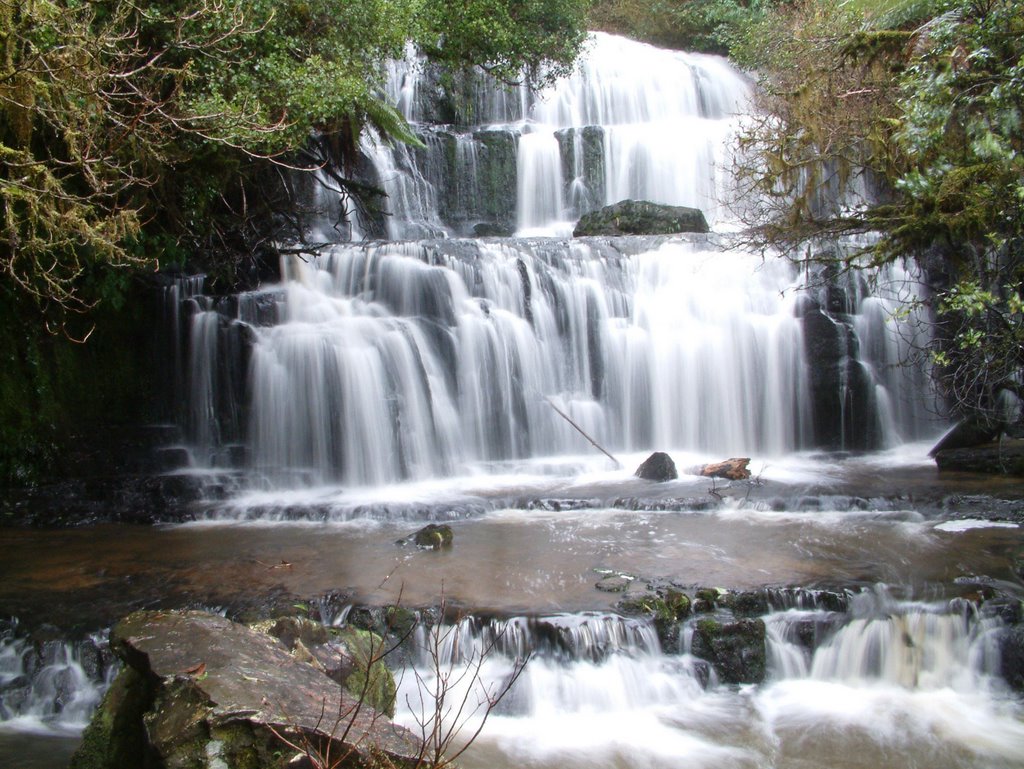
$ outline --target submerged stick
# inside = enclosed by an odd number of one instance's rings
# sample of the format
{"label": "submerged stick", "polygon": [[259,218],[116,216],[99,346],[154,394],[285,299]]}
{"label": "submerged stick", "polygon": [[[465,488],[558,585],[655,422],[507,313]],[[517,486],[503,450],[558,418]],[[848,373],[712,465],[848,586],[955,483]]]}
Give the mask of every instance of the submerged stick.
{"label": "submerged stick", "polygon": [[547,396],[543,396],[544,398],[554,410],[574,428],[596,448],[604,454],[615,463],[617,467],[623,467],[622,463],[598,443],[589,435],[571,418],[564,412]]}

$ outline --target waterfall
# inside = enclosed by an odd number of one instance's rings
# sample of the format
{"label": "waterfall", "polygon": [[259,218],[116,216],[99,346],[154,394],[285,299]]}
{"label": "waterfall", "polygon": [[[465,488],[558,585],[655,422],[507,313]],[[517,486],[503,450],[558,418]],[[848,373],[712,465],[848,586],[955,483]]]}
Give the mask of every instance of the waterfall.
{"label": "waterfall", "polygon": [[[897,760],[902,766],[975,767],[1024,765],[1024,727],[1020,703],[1006,696],[997,677],[998,657],[993,640],[1002,623],[963,601],[929,603],[894,599],[884,585],[853,595],[848,612],[831,612],[815,606],[770,611],[763,619],[767,626],[768,679],[756,688],[720,685],[705,663],[688,654],[661,653],[650,620],[596,614],[488,621],[471,618],[418,635],[417,675],[402,678],[398,721],[412,725],[431,715],[419,712],[423,690],[433,693],[440,682],[456,682],[447,689],[448,701],[470,703],[461,713],[463,730],[472,732],[486,708],[487,697],[508,684],[518,661],[529,659],[502,700],[491,708],[486,728],[462,763],[471,766],[536,764],[580,767],[624,760],[649,766],[829,766],[850,769]],[[686,620],[686,628],[704,618]]]}
{"label": "waterfall", "polygon": [[669,51],[603,33],[592,33],[584,55],[573,74],[540,91],[502,85],[480,75],[466,74],[443,88],[439,74],[412,51],[389,67],[386,91],[426,145],[423,151],[391,146],[368,133],[361,146],[374,169],[373,176],[388,194],[387,234],[392,239],[478,234],[567,235],[581,214],[629,198],[702,208],[713,226],[728,226],[729,140],[750,98],[750,83],[720,57]]}
{"label": "waterfall", "polygon": [[36,642],[18,634],[17,621],[12,621],[0,633],[0,724],[27,731],[76,733],[85,726],[117,671],[118,666],[112,663],[106,641],[98,634],[78,642],[59,640]]}
{"label": "waterfall", "polygon": [[808,445],[807,377],[800,320],[794,315],[795,275],[784,262],[761,265],[755,257],[714,252],[703,242],[672,241],[638,254],[624,254],[589,243],[559,244],[556,258],[527,242],[490,243],[473,241],[339,246],[316,260],[289,259],[279,324],[255,327],[251,371],[250,442],[255,465],[265,474],[311,474],[316,481],[367,485],[445,474],[468,463],[583,452],[587,444],[546,402],[555,401],[595,438],[613,449],[636,451],[652,446],[722,453],[753,451],[775,455]]}
{"label": "waterfall", "polygon": [[[749,94],[749,82],[722,58],[666,51],[605,34],[595,34],[575,73],[540,92],[496,84],[477,74],[446,81],[412,53],[389,67],[388,94],[423,138],[423,148],[385,145],[368,133],[363,146],[392,209],[383,223],[357,222],[356,231],[387,231],[389,242],[336,242],[314,255],[284,257],[281,284],[218,302],[189,293],[188,373],[188,431],[202,466],[242,465],[256,484],[283,487],[334,484],[363,487],[476,472],[490,464],[587,454],[592,448],[557,412],[552,404],[611,451],[679,450],[695,454],[773,457],[812,448],[865,450],[891,446],[929,434],[931,415],[924,400],[925,369],[900,367],[923,342],[918,324],[896,316],[897,298],[885,285],[919,292],[911,272],[879,272],[874,287],[833,277],[800,275],[787,261],[728,248],[729,140]],[[604,239],[444,237],[459,234],[563,234],[582,212],[629,196],[704,208],[718,235]]]}

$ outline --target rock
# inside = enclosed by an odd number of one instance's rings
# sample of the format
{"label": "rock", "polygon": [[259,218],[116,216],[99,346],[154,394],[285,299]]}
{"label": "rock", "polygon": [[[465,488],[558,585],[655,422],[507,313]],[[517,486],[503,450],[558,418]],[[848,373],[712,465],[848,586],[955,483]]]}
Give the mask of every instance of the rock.
{"label": "rock", "polygon": [[280,618],[267,630],[268,634],[280,640],[287,648],[293,649],[299,641],[307,647],[323,644],[328,641],[328,632],[326,627],[320,623],[305,618],[289,616]]}
{"label": "rock", "polygon": [[962,419],[947,431],[937,442],[929,452],[929,456],[934,458],[942,451],[971,448],[990,443],[996,439],[1001,431],[1003,425],[993,422],[988,422],[975,419]]}
{"label": "rock", "polygon": [[674,463],[670,456],[663,452],[654,452],[636,470],[635,475],[643,479],[661,482],[678,478],[678,474]]}
{"label": "rock", "polygon": [[659,204],[648,201],[623,200],[582,216],[574,229],[574,237],[586,236],[649,235],[687,233],[708,233],[709,227],[702,211],[695,208]]}
{"label": "rock", "polygon": [[633,581],[633,577],[626,575],[611,575],[603,578],[595,584],[596,589],[605,592],[625,592]]}
{"label": "rock", "polygon": [[1000,673],[1010,687],[1019,692],[1024,692],[1024,625],[1017,625],[1003,629],[999,637],[1000,657]]}
{"label": "rock", "polygon": [[819,309],[812,309],[804,314],[802,321],[805,353],[808,361],[810,406],[814,446],[830,450],[866,450],[880,446],[881,434],[875,401],[875,385],[864,364],[858,361],[858,339],[850,321],[831,317]]}
{"label": "rock", "polygon": [[111,685],[83,734],[81,743],[71,760],[70,769],[114,769],[118,767],[140,767],[152,765],[153,752],[147,741],[142,715],[151,708],[153,701],[152,687],[139,672],[129,666],[120,672]]}
{"label": "rock", "polygon": [[720,601],[722,605],[730,609],[736,616],[745,617],[753,617],[762,616],[770,612],[767,597],[763,591],[744,591],[735,593],[727,593]]}
{"label": "rock", "polygon": [[956,471],[1019,476],[1024,476],[1024,440],[1013,439],[969,448],[946,448],[935,451],[933,455],[939,471]]}
{"label": "rock", "polygon": [[745,480],[750,478],[751,474],[747,467],[751,458],[731,458],[719,462],[702,465],[690,470],[690,474],[698,475],[706,477],[716,477],[731,480]]}
{"label": "rock", "polygon": [[389,648],[382,637],[370,631],[352,627],[343,627],[339,631],[337,640],[343,645],[348,657],[354,661],[351,671],[343,681],[345,688],[355,697],[364,701],[377,710],[390,716],[394,716],[396,692],[396,685],[391,672],[383,661],[384,652]]}
{"label": "rock", "polygon": [[412,537],[413,544],[420,548],[437,550],[450,547],[453,542],[453,532],[450,526],[446,524],[430,524],[415,533]]}
{"label": "rock", "polygon": [[652,618],[663,650],[669,651],[678,648],[679,632],[679,622],[687,617],[691,610],[691,602],[688,596],[675,588],[666,588],[655,593],[625,598],[616,603],[616,610],[623,614],[645,616]]}
{"label": "rock", "polygon": [[730,684],[750,683],[757,684],[763,682],[766,670],[765,623],[759,619],[743,619],[725,624],[709,618],[696,621],[692,643],[692,654],[711,663],[721,681]]}
{"label": "rock", "polygon": [[713,607],[715,606],[720,597],[720,593],[718,589],[712,588],[698,588],[694,594],[695,599],[703,601]]}
{"label": "rock", "polygon": [[[197,611],[178,612],[138,612],[120,621],[111,632],[111,646],[127,666],[90,725],[72,766],[76,769],[111,769],[129,766],[166,766],[281,767],[295,751],[283,744],[280,734],[295,742],[330,745],[333,756],[352,752],[366,759],[375,750],[397,762],[414,761],[420,745],[412,733],[395,725],[366,702],[361,703],[313,666],[296,661],[278,640],[219,616]],[[342,722],[336,726],[334,716],[324,719],[324,707],[329,714],[345,713]]]}

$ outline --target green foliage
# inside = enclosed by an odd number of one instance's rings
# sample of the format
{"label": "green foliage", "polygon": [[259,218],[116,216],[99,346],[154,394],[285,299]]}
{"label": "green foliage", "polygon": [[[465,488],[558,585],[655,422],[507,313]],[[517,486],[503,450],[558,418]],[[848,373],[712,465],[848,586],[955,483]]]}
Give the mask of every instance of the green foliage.
{"label": "green foliage", "polygon": [[766,10],[775,4],[774,0],[598,0],[591,12],[591,24],[595,28],[632,37],[643,41],[678,49],[724,54],[729,53],[742,31],[762,17]]}
{"label": "green foliage", "polygon": [[[509,0],[451,3],[440,0],[103,0],[72,2],[0,0],[0,268],[7,279],[54,316],[87,309],[98,299],[84,278],[94,265],[140,268],[162,255],[137,248],[140,243],[176,242],[189,249],[251,252],[274,234],[266,224],[287,204],[288,186],[273,169],[273,163],[292,163],[314,134],[327,137],[351,159],[361,132],[370,125],[392,141],[419,142],[382,91],[385,63],[413,43],[437,61],[454,68],[478,66],[507,81],[529,77],[540,85],[570,66],[584,41],[587,0]],[[174,248],[170,260],[179,261],[183,248]]]}
{"label": "green foliage", "polygon": [[[956,411],[994,417],[1004,391],[1019,393],[1024,356],[1021,352],[1020,288],[1024,274],[1024,7],[1010,0],[904,0],[900,2],[856,2],[837,7],[808,1],[777,10],[749,30],[740,53],[744,64],[764,70],[765,115],[743,139],[750,158],[741,170],[742,180],[756,201],[747,209],[757,243],[795,250],[805,240],[873,230],[878,236],[868,251],[874,264],[908,256],[926,256],[937,295],[935,303],[939,333],[931,357],[938,366],[941,388]],[[875,195],[821,206],[820,193],[831,181],[839,192],[855,177],[872,181]]]}

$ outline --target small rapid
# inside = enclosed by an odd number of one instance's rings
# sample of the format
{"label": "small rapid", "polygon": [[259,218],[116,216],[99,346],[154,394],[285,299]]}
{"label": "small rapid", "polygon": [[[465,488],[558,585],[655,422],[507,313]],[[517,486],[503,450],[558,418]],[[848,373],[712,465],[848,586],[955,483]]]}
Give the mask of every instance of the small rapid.
{"label": "small rapid", "polygon": [[[721,685],[707,663],[684,651],[662,650],[650,622],[607,615],[518,619],[486,623],[471,619],[421,637],[416,676],[406,676],[400,694],[400,720],[414,728],[425,716],[416,710],[421,685],[433,692],[440,680],[457,682],[448,693],[452,701],[469,703],[462,733],[471,735],[496,693],[513,682],[504,697],[490,709],[486,727],[462,759],[465,766],[635,766],[820,767],[912,766],[917,767],[1024,767],[1024,711],[999,678],[998,636],[1003,622],[965,601],[925,602],[895,598],[884,585],[849,595],[849,612],[828,611],[806,593],[799,602],[811,608],[774,609],[764,616],[769,671],[762,685]],[[688,628],[708,620],[706,615],[685,621]]]}

